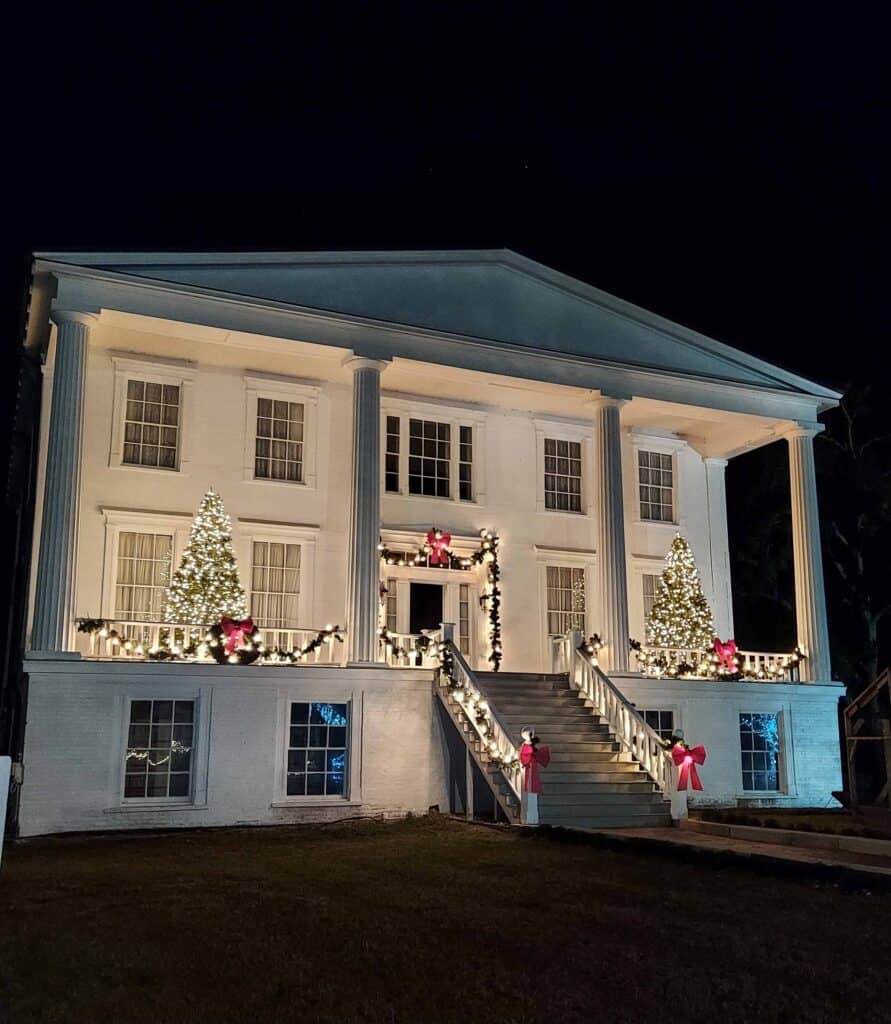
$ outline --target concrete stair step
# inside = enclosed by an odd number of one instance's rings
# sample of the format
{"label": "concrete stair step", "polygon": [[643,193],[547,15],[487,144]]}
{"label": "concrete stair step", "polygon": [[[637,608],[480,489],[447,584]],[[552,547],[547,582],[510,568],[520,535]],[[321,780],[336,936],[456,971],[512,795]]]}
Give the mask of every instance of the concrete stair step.
{"label": "concrete stair step", "polygon": [[[546,790],[541,799],[549,798],[552,793],[556,796],[595,796],[600,794],[655,795],[660,795],[654,784],[645,776],[627,781],[573,782],[574,781],[549,782]],[[617,775],[610,778],[622,778]]]}
{"label": "concrete stair step", "polygon": [[644,780],[650,780],[637,763],[621,762],[600,762],[595,765],[582,763],[556,765],[542,773],[543,785],[554,785],[558,783],[578,781],[585,782],[609,782],[640,778]]}
{"label": "concrete stair step", "polygon": [[551,812],[559,814],[564,813],[563,808],[591,808],[600,806],[611,807],[628,807],[642,810],[655,806],[661,808],[665,802],[661,793],[619,793],[597,792],[593,794],[566,793],[553,786],[539,797],[539,806],[541,813]]}
{"label": "concrete stair step", "polygon": [[619,750],[583,750],[585,751],[568,753],[560,751],[552,752],[551,765],[562,768],[567,765],[574,764],[617,763],[632,763],[632,758],[630,754]]}

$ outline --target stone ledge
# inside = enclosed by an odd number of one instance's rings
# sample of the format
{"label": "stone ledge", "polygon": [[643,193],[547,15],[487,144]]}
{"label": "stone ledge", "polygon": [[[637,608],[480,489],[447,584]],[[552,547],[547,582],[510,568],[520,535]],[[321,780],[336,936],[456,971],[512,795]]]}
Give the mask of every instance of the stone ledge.
{"label": "stone ledge", "polygon": [[886,859],[891,868],[891,840],[847,836],[825,833],[780,829],[687,819],[680,823],[682,830],[779,846],[789,846],[863,854]]}

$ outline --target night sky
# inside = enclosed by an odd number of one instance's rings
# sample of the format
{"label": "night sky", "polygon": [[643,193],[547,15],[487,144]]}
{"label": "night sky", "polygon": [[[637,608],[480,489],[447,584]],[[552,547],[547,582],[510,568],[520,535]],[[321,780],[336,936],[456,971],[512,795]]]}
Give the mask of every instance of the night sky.
{"label": "night sky", "polygon": [[7,172],[2,305],[5,345],[14,359],[30,250],[39,249],[252,249],[508,247],[671,318],[833,387],[881,379],[888,357],[887,297],[889,225],[887,28],[875,7],[786,4],[739,5],[598,6],[584,21],[554,14],[550,5],[518,18],[519,5],[472,6],[327,5],[325,22],[310,16],[227,21],[219,6],[169,20],[114,21],[77,7],[66,24],[47,9],[17,37],[18,53],[6,63]]}

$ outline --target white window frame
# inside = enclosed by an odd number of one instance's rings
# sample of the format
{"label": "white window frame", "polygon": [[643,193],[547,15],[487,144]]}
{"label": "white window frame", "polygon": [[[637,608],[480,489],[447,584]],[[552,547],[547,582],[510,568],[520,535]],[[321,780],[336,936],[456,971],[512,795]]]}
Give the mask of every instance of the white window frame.
{"label": "white window frame", "polygon": [[[533,421],[536,439],[536,511],[540,515],[577,518],[591,515],[593,507],[593,424],[587,423],[537,419]],[[545,439],[570,441],[581,443],[581,485],[580,512],[546,508],[545,493]]]}
{"label": "white window frame", "polygon": [[[116,708],[115,717],[119,724],[118,742],[110,745],[111,763],[109,767],[109,805],[104,813],[150,813],[207,808],[210,733],[213,691],[211,687],[190,688],[178,693],[159,679],[156,683],[143,683],[131,687],[115,697]],[[130,717],[130,704],[135,700],[193,700],[193,756],[191,778],[191,794],[187,797],[124,797],[124,788]]]}
{"label": "white window frame", "polygon": [[[363,692],[346,686],[337,680],[333,679],[325,684],[324,692],[320,692],[314,683],[279,688],[277,695],[274,793],[272,807],[317,806],[348,806],[362,804],[362,767],[361,762],[363,726]],[[287,754],[289,747],[290,706],[292,702],[346,703],[349,707],[348,746],[348,790],[343,796],[331,795],[287,795]]]}
{"label": "white window frame", "polygon": [[[449,503],[466,506],[483,506],[486,500],[485,465],[485,437],[486,415],[477,409],[397,398],[384,394],[381,405],[381,445],[380,474],[382,499],[397,498],[411,501]],[[446,424],[450,427],[449,497],[410,494],[408,484],[409,446],[409,419],[419,419]],[[386,441],[388,416],[396,416],[400,418],[399,492],[386,491]],[[472,499],[459,499],[460,429],[463,425],[472,429],[472,470],[471,477]]]}
{"label": "white window frame", "polygon": [[243,583],[249,610],[253,600],[253,542],[265,542],[295,544],[301,547],[298,604],[298,623],[292,627],[270,628],[270,632],[281,632],[290,629],[304,629],[321,628],[315,617],[315,565],[316,543],[320,530],[320,526],[271,523],[259,520],[242,519],[238,521],[237,534],[234,540],[240,567],[244,567],[242,571]]}
{"label": "white window frame", "polygon": [[[680,438],[648,433],[633,429],[630,433],[633,453],[633,472],[628,475],[633,482],[634,492],[634,524],[647,527],[664,528],[675,532],[682,524],[681,507],[681,485],[679,452],[688,447],[687,441]],[[643,519],[641,511],[639,468],[639,454],[642,450],[670,456],[672,461],[672,520],[659,520]]]}
{"label": "white window frame", "polygon": [[[738,797],[747,800],[778,800],[797,796],[797,786],[795,776],[791,722],[791,705],[787,703],[774,703],[768,697],[755,703],[747,702],[737,704],[733,717],[737,764]],[[778,778],[779,788],[775,790],[746,790],[743,786],[743,782],[739,719],[742,714],[771,714],[777,717],[779,744],[779,762]]]}
{"label": "white window frame", "polygon": [[539,627],[541,662],[545,671],[552,671],[553,664],[550,635],[548,631],[547,585],[547,566],[560,567],[583,568],[585,575],[585,627],[583,632],[586,637],[591,634],[591,624],[597,621],[598,610],[593,606],[596,598],[594,587],[597,572],[598,560],[594,551],[551,548],[537,545],[535,549],[538,581]]}
{"label": "white window frame", "polygon": [[[321,388],[318,384],[302,380],[275,375],[245,374],[243,379],[245,398],[245,418],[243,460],[243,477],[246,482],[264,486],[302,487],[308,490],[316,490],[318,483],[318,411]],[[256,477],[255,472],[257,415],[257,404],[259,398],[303,404],[303,450],[302,481],[278,480]]]}
{"label": "white window frame", "polygon": [[[164,360],[147,356],[137,357],[113,353],[111,357],[114,368],[114,389],[109,460],[109,468],[153,474],[188,476],[192,466],[192,442],[194,411],[194,385],[196,372],[194,364],[186,361]],[[180,415],[176,467],[170,468],[133,465],[123,462],[124,435],[127,401],[127,384],[129,380],[178,386],[180,390]]]}
{"label": "white window frame", "polygon": [[136,511],[102,507],[105,531],[104,555],[102,571],[101,605],[100,616],[113,621],[116,614],[115,601],[119,540],[121,532],[164,534],[173,537],[171,575],[176,571],[190,535],[192,517],[184,514],[155,511]]}
{"label": "white window frame", "polygon": [[668,712],[672,714],[673,718],[673,729],[676,734],[678,730],[683,730],[680,710],[678,706],[662,701],[654,700],[650,706],[642,707],[640,701],[636,702],[636,708],[646,722],[645,712]]}
{"label": "white window frame", "polygon": [[643,592],[643,579],[644,575],[660,576],[664,567],[664,559],[656,556],[640,555],[631,555],[629,559],[628,581],[629,585],[629,629],[632,636],[642,641],[644,640],[646,625]]}

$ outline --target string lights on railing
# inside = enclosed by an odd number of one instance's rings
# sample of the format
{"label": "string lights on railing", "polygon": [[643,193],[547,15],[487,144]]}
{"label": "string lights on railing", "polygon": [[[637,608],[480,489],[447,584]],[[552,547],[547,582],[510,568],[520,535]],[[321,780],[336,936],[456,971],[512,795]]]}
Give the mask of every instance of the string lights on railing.
{"label": "string lights on railing", "polygon": [[763,681],[783,681],[791,676],[806,656],[799,645],[791,653],[772,655],[754,655],[734,649],[733,653],[723,656],[716,650],[699,651],[695,650],[660,648],[646,648],[638,641],[631,639],[629,645],[642,673],[653,678],[708,679],[731,682],[740,680]]}

